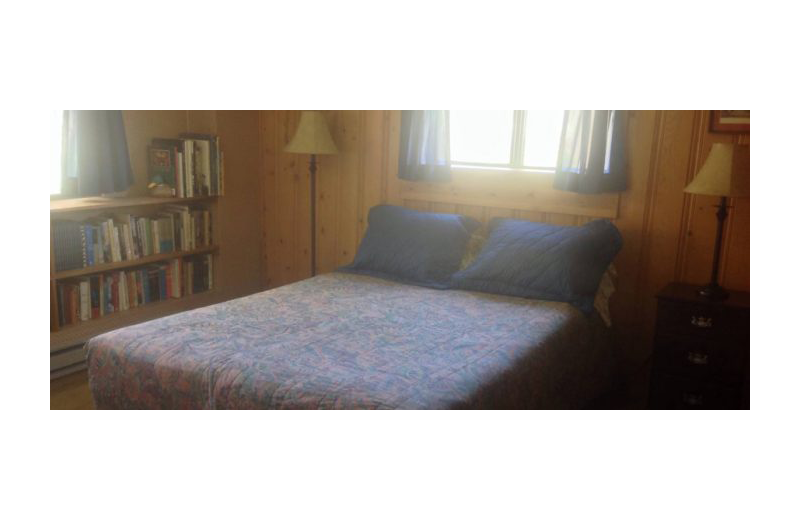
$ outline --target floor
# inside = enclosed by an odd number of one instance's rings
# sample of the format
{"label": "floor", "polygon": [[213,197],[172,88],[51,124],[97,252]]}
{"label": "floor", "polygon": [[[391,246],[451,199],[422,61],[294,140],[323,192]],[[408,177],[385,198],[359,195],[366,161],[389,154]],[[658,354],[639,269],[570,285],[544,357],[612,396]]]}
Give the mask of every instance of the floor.
{"label": "floor", "polygon": [[51,381],[50,410],[90,410],[94,408],[88,384],[87,370],[83,370]]}

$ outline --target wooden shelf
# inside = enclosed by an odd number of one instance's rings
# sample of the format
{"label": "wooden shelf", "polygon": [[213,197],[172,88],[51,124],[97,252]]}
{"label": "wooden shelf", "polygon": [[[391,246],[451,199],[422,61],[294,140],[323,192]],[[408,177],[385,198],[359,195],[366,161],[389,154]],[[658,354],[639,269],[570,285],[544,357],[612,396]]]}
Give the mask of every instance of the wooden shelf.
{"label": "wooden shelf", "polygon": [[147,256],[137,259],[118,262],[98,264],[94,266],[78,269],[55,272],[51,279],[57,280],[84,276],[97,273],[129,268],[131,267],[188,256],[199,254],[214,253],[218,252],[218,246],[212,245],[188,251],[175,251],[168,253]]}
{"label": "wooden shelf", "polygon": [[[70,325],[62,326],[50,333],[50,353],[55,353],[76,345],[81,345],[93,337],[109,331],[176,313],[216,303],[223,299],[223,295],[216,289],[180,298],[155,302]],[[170,205],[187,205],[215,202],[219,196],[203,196],[190,198],[128,197],[119,198],[111,197],[92,197],[76,199],[50,200],[50,219],[63,218],[83,218],[82,213],[124,210],[145,210]],[[106,263],[84,268],[58,272],[54,272],[53,239],[51,231],[51,320],[57,320],[56,286],[58,281],[99,273],[132,268],[143,265],[201,254],[217,254],[220,247],[216,244],[189,251],[177,251],[149,256],[121,262]]]}
{"label": "wooden shelf", "polygon": [[97,318],[66,326],[50,334],[50,353],[56,352],[72,346],[84,343],[93,337],[112,330],[173,314],[217,303],[224,297],[217,291],[213,289],[207,291],[175,299],[165,300],[144,305],[123,311],[116,312]]}
{"label": "wooden shelf", "polygon": [[74,212],[104,210],[113,210],[138,207],[155,207],[163,205],[184,204],[189,204],[215,201],[219,196],[203,196],[187,198],[167,197],[93,197],[73,199],[50,200],[50,216]]}

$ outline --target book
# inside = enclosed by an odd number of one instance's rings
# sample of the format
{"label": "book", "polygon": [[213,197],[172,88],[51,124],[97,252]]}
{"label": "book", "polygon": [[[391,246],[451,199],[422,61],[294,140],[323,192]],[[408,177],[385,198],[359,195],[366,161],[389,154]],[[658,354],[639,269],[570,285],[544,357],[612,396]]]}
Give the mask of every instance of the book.
{"label": "book", "polygon": [[88,279],[84,279],[79,282],[80,304],[80,320],[83,321],[89,320],[91,316],[91,302],[89,281]]}
{"label": "book", "polygon": [[148,148],[148,173],[149,183],[168,185],[172,190],[172,194],[176,195],[176,172],[175,157],[177,150],[172,147],[159,147],[151,144]]}
{"label": "book", "polygon": [[100,295],[99,290],[100,276],[91,276],[90,279],[90,315],[91,319],[95,319],[101,317],[100,310]]}
{"label": "book", "polygon": [[85,236],[80,223],[71,221],[53,221],[53,240],[55,267],[56,271],[61,271],[77,269],[85,267],[86,256],[85,253]]}

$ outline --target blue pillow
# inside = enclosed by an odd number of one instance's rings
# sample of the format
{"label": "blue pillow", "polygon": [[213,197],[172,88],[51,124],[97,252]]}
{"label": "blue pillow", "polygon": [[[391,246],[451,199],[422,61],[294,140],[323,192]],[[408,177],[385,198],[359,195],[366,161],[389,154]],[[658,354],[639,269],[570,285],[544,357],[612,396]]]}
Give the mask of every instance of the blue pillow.
{"label": "blue pillow", "polygon": [[381,205],[371,208],[368,218],[368,227],[353,263],[339,271],[366,274],[413,284],[436,288],[447,288],[452,274],[458,270],[472,232],[480,226],[479,222],[469,217],[451,214],[427,213],[390,205]]}
{"label": "blue pillow", "polygon": [[594,298],[602,275],[622,246],[622,238],[616,227],[608,220],[596,220],[577,227],[564,227],[513,219],[494,219],[490,225],[490,233],[485,245],[472,264],[454,275],[452,281],[452,288],[537,299],[568,302],[587,314],[592,312]]}

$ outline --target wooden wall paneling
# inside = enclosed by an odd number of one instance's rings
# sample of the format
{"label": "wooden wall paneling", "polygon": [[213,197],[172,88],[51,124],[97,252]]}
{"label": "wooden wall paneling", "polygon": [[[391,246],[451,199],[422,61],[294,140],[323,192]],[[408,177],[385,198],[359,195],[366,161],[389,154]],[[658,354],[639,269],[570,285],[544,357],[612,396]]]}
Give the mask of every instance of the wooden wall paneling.
{"label": "wooden wall paneling", "polygon": [[647,201],[655,195],[655,175],[658,151],[658,144],[661,126],[661,113],[656,111],[635,111],[630,114],[627,130],[628,158],[627,156],[628,188],[621,196],[619,203],[619,217],[614,221],[623,238],[623,247],[614,261],[618,274],[615,293],[610,302],[613,316],[614,330],[621,336],[620,347],[624,359],[641,359],[643,339],[636,334],[642,318],[636,297],[644,280],[639,276],[644,274],[640,268],[646,255],[648,240],[642,230],[648,227],[653,216],[647,210],[648,206]]}
{"label": "wooden wall paneling", "polygon": [[298,158],[296,154],[282,153],[283,149],[293,136],[298,122],[297,114],[291,111],[279,111],[277,115],[278,119],[278,143],[276,189],[276,198],[280,203],[275,224],[278,246],[275,252],[277,269],[273,277],[275,285],[283,285],[294,281],[294,250],[296,246],[295,239],[296,198],[295,193],[296,186],[294,179],[295,166]]}
{"label": "wooden wall paneling", "polygon": [[[293,271],[291,279],[295,281],[304,279],[311,276],[311,212],[310,163],[310,156],[305,154],[295,154],[295,158],[292,175],[295,199],[294,203],[295,211],[294,226]],[[292,117],[296,117],[295,126],[299,123],[299,114],[294,112]],[[320,174],[320,167],[316,173],[318,183]],[[316,156],[318,161],[320,156]]]}
{"label": "wooden wall paneling", "polygon": [[436,213],[443,213],[452,214],[456,213],[456,205],[451,203],[433,202],[431,208],[431,210]]}
{"label": "wooden wall paneling", "polygon": [[225,195],[219,198],[211,210],[216,210],[214,237],[220,247],[220,252],[215,259],[215,286],[227,297],[239,297],[262,289],[262,234],[260,226],[263,213],[262,184],[263,175],[259,163],[259,120],[257,111],[217,111],[214,117],[225,162]]}
{"label": "wooden wall paneling", "polygon": [[212,134],[217,134],[217,111],[213,110],[190,110],[186,112],[186,123],[187,131],[195,133]]}
{"label": "wooden wall paneling", "polygon": [[575,215],[556,213],[546,213],[545,218],[545,222],[552,225],[561,226],[575,226],[580,224],[579,216]]}
{"label": "wooden wall paneling", "polygon": [[[332,272],[337,267],[339,203],[339,175],[340,155],[334,156],[321,156],[321,166],[317,179],[317,273],[323,273]],[[329,111],[326,114],[328,125],[334,140],[341,153],[341,138],[335,130],[339,123],[339,112]]]}
{"label": "wooden wall paneling", "polygon": [[545,222],[546,214],[541,212],[524,210],[514,210],[514,218],[522,220],[527,220],[533,222]]}
{"label": "wooden wall paneling", "polygon": [[387,140],[385,144],[386,162],[385,172],[386,174],[386,191],[384,199],[388,204],[398,205],[402,205],[400,185],[401,181],[398,177],[398,169],[400,142],[400,135],[401,115],[401,111],[387,111],[385,122],[388,125],[386,130]]}
{"label": "wooden wall paneling", "polygon": [[[716,211],[719,198],[715,197],[685,194],[685,216],[682,220],[682,233],[679,244],[678,264],[675,276],[676,279],[699,284],[707,283],[710,279],[714,243],[716,234]],[[708,111],[695,111],[696,129],[692,141],[696,151],[683,184],[688,185],[707,157],[713,142],[728,142],[732,140],[730,134],[712,134],[706,131],[708,127]]]}
{"label": "wooden wall paneling", "polygon": [[677,248],[682,231],[681,227],[680,212],[684,202],[684,189],[691,158],[691,141],[696,114],[692,111],[664,111],[662,125],[659,134],[659,152],[656,158],[655,185],[651,193],[652,199],[647,202],[650,215],[648,227],[642,231],[650,236],[647,257],[643,265],[638,266],[645,274],[642,285],[637,289],[638,307],[642,313],[643,332],[645,340],[651,339],[655,316],[655,303],[654,295],[666,284],[675,279],[677,259]]}
{"label": "wooden wall paneling", "polygon": [[455,209],[455,213],[471,217],[481,222],[481,223],[485,223],[487,219],[486,215],[487,213],[487,208],[483,206],[470,205],[456,204]]}
{"label": "wooden wall paneling", "polygon": [[339,156],[339,206],[337,228],[337,254],[335,262],[335,267],[343,266],[352,262],[358,242],[359,195],[360,157],[360,127],[361,117],[358,111],[346,110],[339,112],[340,121],[336,128],[336,141],[340,151]]}
{"label": "wooden wall paneling", "polygon": [[485,215],[486,215],[486,221],[489,222],[494,218],[513,218],[514,210],[507,208],[487,207]]}
{"label": "wooden wall paneling", "polygon": [[408,208],[420,211],[426,212],[430,212],[432,208],[432,202],[428,201],[420,200],[404,200],[403,205]]}
{"label": "wooden wall paneling", "polygon": [[374,206],[380,204],[385,200],[386,181],[385,177],[386,155],[385,147],[388,143],[388,134],[387,130],[388,116],[384,111],[365,111],[362,127],[362,152],[363,156],[361,177],[362,191],[361,209],[359,217],[359,227],[358,231],[359,243],[367,228],[369,209]]}
{"label": "wooden wall paneling", "polygon": [[261,158],[263,178],[263,217],[262,221],[263,245],[262,259],[263,265],[263,287],[270,287],[274,285],[272,278],[277,269],[277,264],[274,260],[277,255],[274,254],[278,247],[278,241],[275,227],[279,205],[276,195],[277,130],[277,115],[275,111],[259,111],[260,126]]}
{"label": "wooden wall paneling", "polygon": [[132,196],[142,196],[148,194],[148,177],[147,148],[153,137],[164,137],[177,138],[180,133],[188,131],[186,111],[174,110],[170,111],[148,110],[135,110],[131,111],[127,110],[123,112],[123,117],[134,179],[134,185],[126,192]]}
{"label": "wooden wall paneling", "polygon": [[553,175],[461,171],[453,172],[453,181],[449,183],[432,183],[399,181],[400,198],[406,200],[422,200],[521,210],[607,218],[617,217],[618,194],[585,195],[558,191],[552,188]]}
{"label": "wooden wall paneling", "polygon": [[748,198],[733,199],[733,208],[728,219],[728,231],[725,242],[721,283],[724,287],[735,290],[749,291],[750,285],[750,202]]}
{"label": "wooden wall paneling", "polygon": [[[724,266],[721,279],[723,286],[739,291],[750,291],[750,197],[744,198],[731,199],[731,204],[733,208],[729,217],[728,230],[723,251],[722,261]],[[750,145],[750,134],[737,134],[735,144]],[[748,400],[750,395],[748,391]]]}

